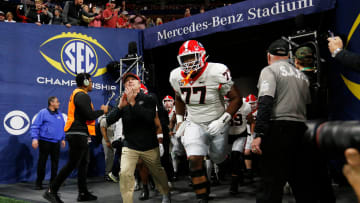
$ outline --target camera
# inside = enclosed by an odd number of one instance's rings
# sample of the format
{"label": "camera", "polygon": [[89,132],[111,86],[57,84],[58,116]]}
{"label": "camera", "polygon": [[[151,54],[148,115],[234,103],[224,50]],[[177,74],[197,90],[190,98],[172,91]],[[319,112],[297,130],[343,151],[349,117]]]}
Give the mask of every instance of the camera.
{"label": "camera", "polygon": [[329,158],[344,158],[344,151],[349,148],[355,148],[360,151],[360,121],[329,121],[325,122],[319,121],[307,121],[306,124],[308,128],[305,134],[306,141],[310,143],[315,145],[323,154]]}

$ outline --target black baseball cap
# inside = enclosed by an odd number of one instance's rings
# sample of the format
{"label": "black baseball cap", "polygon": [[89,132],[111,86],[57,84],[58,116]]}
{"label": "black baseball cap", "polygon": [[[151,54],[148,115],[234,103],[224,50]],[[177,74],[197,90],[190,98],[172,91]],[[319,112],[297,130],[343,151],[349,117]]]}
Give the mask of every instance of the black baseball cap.
{"label": "black baseball cap", "polygon": [[139,82],[140,80],[140,78],[135,74],[130,72],[128,73],[127,73],[124,75],[122,80],[124,84],[125,80],[129,77],[132,77],[138,80]]}
{"label": "black baseball cap", "polygon": [[267,52],[273,55],[280,56],[287,56],[289,51],[289,47],[287,42],[281,39],[278,39],[271,43],[267,50]]}

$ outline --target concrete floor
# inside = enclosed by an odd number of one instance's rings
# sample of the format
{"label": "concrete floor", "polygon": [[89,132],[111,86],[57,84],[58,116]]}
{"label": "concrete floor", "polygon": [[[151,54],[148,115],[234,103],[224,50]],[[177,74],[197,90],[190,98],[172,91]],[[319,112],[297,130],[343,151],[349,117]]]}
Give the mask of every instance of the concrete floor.
{"label": "concrete floor", "polygon": [[[239,187],[240,194],[233,196],[229,195],[228,191],[229,187],[229,181],[223,181],[221,185],[212,187],[212,195],[215,199],[210,202],[227,203],[233,203],[237,202],[246,203],[255,203],[255,187],[253,184],[249,184]],[[42,203],[47,202],[42,197],[44,190],[37,191],[33,189],[34,185],[33,183],[16,183],[18,184],[0,185],[0,195],[36,203]],[[119,190],[119,186],[117,183],[107,182],[103,181],[103,178],[89,178],[88,182],[89,190],[98,196],[98,200],[92,202],[107,203],[116,203],[121,202],[121,196]],[[188,185],[188,183],[185,179],[173,183],[172,194],[172,203],[196,202],[195,195],[192,190]],[[67,179],[65,186],[60,189],[60,196],[63,201],[69,203],[76,202],[77,194],[77,188],[76,179]],[[355,195],[350,187],[334,187],[338,203],[356,203],[357,201]],[[140,191],[136,191],[134,194],[134,203],[156,203],[161,202],[161,195],[154,191],[150,192],[150,199],[146,201],[139,201],[138,198]],[[285,195],[283,199],[283,203],[295,203],[295,201],[291,195]]]}

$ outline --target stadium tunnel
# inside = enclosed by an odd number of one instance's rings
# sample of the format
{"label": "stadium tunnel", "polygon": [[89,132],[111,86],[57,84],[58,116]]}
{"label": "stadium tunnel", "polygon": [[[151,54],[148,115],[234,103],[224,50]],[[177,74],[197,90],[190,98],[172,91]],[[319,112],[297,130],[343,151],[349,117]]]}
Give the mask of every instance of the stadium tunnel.
{"label": "stadium tunnel", "polygon": [[[305,16],[304,15],[289,19],[251,27],[247,27],[225,32],[220,32],[194,39],[201,42],[204,46],[209,57],[207,61],[222,63],[228,66],[234,79],[243,97],[251,93],[257,95],[257,80],[262,69],[267,65],[266,50],[271,42],[282,37],[294,36],[295,33],[300,30],[313,31],[317,31],[318,36],[317,38],[318,44],[322,58],[329,57],[327,45],[328,30],[333,30],[334,24],[335,9]],[[172,69],[178,67],[177,56],[179,48],[184,41],[181,41],[144,51],[145,66],[148,71],[146,79],[146,84],[152,92],[155,92],[161,98],[169,94],[173,96],[174,92],[169,83],[169,76]],[[323,85],[326,86],[327,70],[323,68],[321,74]],[[322,68],[327,66],[326,61],[322,64]]]}

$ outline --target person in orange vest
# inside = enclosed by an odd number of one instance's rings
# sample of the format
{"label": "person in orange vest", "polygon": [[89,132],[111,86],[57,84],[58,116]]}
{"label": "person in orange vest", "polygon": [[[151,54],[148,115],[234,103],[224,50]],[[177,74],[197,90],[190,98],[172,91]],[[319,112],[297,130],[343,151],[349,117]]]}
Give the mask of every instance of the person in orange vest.
{"label": "person in orange vest", "polygon": [[92,80],[90,74],[86,73],[79,73],[76,77],[76,83],[78,87],[71,94],[68,106],[68,117],[64,129],[69,145],[69,159],[66,165],[61,170],[54,180],[50,183],[49,188],[43,195],[44,198],[53,203],[61,203],[63,202],[59,197],[57,193],[61,185],[74,169],[78,167],[78,189],[79,194],[77,200],[80,201],[90,201],[98,199],[88,191],[86,179],[89,160],[88,151],[88,144],[89,136],[95,136],[95,119],[108,112],[108,106],[102,105],[100,110],[95,111],[88,92],[92,92]]}

